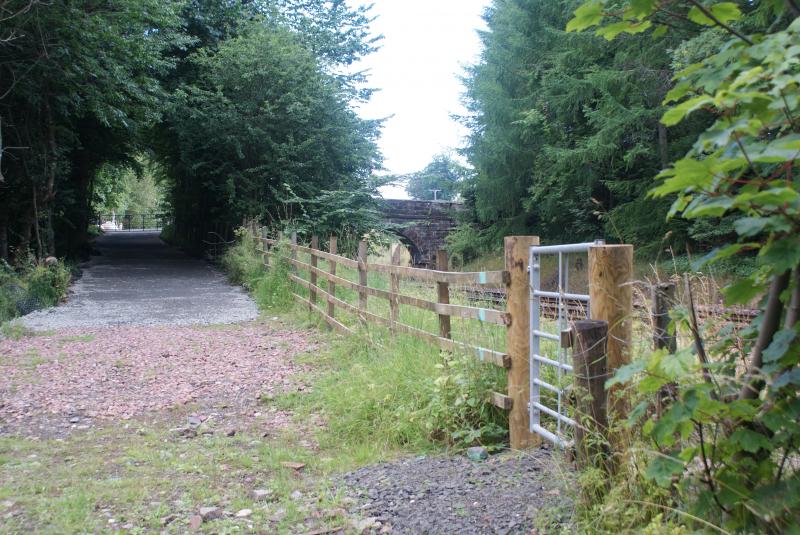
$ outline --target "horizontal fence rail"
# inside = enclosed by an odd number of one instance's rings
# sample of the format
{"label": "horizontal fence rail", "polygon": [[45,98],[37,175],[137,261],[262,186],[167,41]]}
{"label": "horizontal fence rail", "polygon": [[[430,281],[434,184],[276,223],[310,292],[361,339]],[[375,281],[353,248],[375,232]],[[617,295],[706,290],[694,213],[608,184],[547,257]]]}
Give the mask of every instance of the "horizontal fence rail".
{"label": "horizontal fence rail", "polygon": [[[632,343],[631,322],[653,320],[655,347],[675,346],[675,336],[667,328],[670,308],[674,303],[675,288],[665,289],[659,285],[653,297],[632,295],[632,247],[627,245],[582,244],[538,247],[538,236],[509,236],[504,239],[504,270],[465,272],[449,271],[446,252],[438,252],[434,270],[400,265],[399,248],[393,250],[388,264],[369,260],[366,242],[359,242],[355,259],[339,253],[336,236],[330,236],[325,251],[315,235],[308,244],[297,244],[297,235],[269,237],[266,230],[249,223],[250,231],[258,237],[266,270],[287,265],[292,297],[340,333],[354,334],[359,326],[378,325],[393,333],[405,334],[447,351],[456,351],[505,370],[508,380],[508,393],[493,392],[487,401],[508,412],[510,444],[514,450],[538,445],[542,438],[580,450],[584,432],[593,428],[605,432],[605,404],[607,400],[609,417],[626,414],[626,401],[612,391],[606,401],[604,379],[630,360]],[[531,247],[538,253],[585,253],[588,247],[588,259],[574,262],[578,291],[587,286],[590,294],[571,292],[565,282],[569,266],[554,289],[550,280],[532,285],[529,268],[534,269],[530,256]],[[703,317],[721,317],[726,321],[748,320],[755,311],[709,307],[700,311]],[[604,334],[597,340],[595,323],[584,324],[585,332],[568,333],[588,316],[604,324]],[[592,400],[573,394],[575,388],[594,392]],[[570,360],[563,353],[574,342],[578,345]],[[531,314],[529,304],[538,301],[538,314]],[[541,416],[547,417],[549,429],[540,424]],[[531,375],[531,368],[551,371]],[[574,429],[573,439],[560,431]],[[602,362],[603,372],[595,369]]]}
{"label": "horizontal fence rail", "polygon": [[[735,324],[744,325],[749,324],[760,314],[760,310],[741,307],[727,307],[716,305],[706,305],[700,304],[695,306],[698,317],[702,319],[723,318]],[[467,296],[468,300],[475,302],[491,303],[497,305],[503,305],[506,300],[506,293],[505,288],[491,288],[469,287],[463,289]],[[546,292],[541,292],[540,296],[542,316],[549,319],[558,319],[558,298],[546,296]],[[580,300],[567,298],[563,302],[567,316],[571,320],[577,320],[585,316],[586,304]],[[634,299],[633,306],[637,311],[648,311],[652,305],[646,300]]]}
{"label": "horizontal fence rail", "polygon": [[[336,253],[336,237],[329,237],[329,251],[323,251],[318,247],[319,239],[312,236],[311,246],[297,244],[295,234],[281,252],[276,248],[283,239],[267,238],[264,230],[253,229],[262,242],[265,267],[273,266],[279,258],[290,265],[289,280],[307,292],[307,297],[293,291],[293,298],[321,316],[326,323],[342,333],[353,334],[354,330],[337,317],[337,309],[356,317],[361,324],[370,323],[387,327],[391,332],[407,334],[431,343],[445,350],[462,352],[483,362],[507,369],[511,368],[511,357],[505,352],[453,339],[450,324],[451,318],[481,322],[488,325],[507,326],[511,323],[511,316],[507,311],[477,306],[450,303],[450,285],[466,286],[501,285],[508,283],[508,273],[503,271],[457,272],[448,271],[446,253],[439,251],[437,269],[425,269],[398,265],[397,254],[392,254],[392,264],[367,262],[365,242],[359,243],[359,259],[352,259]],[[407,324],[400,320],[400,304],[438,315],[439,332],[435,333]],[[438,299],[434,300],[406,294],[401,291],[401,281],[412,281],[436,285]],[[389,306],[388,318],[367,309],[367,297],[385,300]],[[389,290],[372,286],[367,282],[371,273],[379,273],[389,277]],[[513,405],[509,396],[495,392],[491,398],[491,403],[504,410],[510,410]],[[337,288],[348,289],[358,294],[358,304],[352,304],[336,294]],[[352,281],[336,271],[339,267],[357,271],[359,282]],[[308,261],[298,260],[298,253],[308,254]],[[320,260],[327,262],[327,270],[320,266]]]}

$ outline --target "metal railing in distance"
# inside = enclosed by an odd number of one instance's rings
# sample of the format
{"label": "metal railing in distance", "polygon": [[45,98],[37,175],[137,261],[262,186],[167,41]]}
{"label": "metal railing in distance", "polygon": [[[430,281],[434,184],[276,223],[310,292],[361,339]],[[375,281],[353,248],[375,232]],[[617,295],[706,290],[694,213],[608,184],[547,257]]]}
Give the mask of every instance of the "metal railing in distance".
{"label": "metal railing in distance", "polygon": [[[530,417],[530,431],[561,448],[568,447],[572,442],[564,427],[575,428],[575,421],[568,416],[564,400],[565,392],[562,386],[565,373],[572,373],[573,367],[567,361],[568,353],[566,348],[560,347],[561,332],[568,327],[567,322],[575,313],[568,309],[568,303],[577,301],[586,304],[584,316],[589,317],[589,295],[585,294],[569,293],[569,282],[570,254],[587,254],[591,246],[605,244],[600,240],[594,242],[559,245],[530,247],[530,382],[530,401],[528,406]],[[541,259],[543,255],[558,255],[557,292],[542,290],[542,268]],[[552,307],[552,300],[557,300],[556,332],[547,332],[543,323],[545,316],[543,308],[543,298],[548,301],[547,306]],[[555,356],[546,354],[542,347],[543,340],[559,343]],[[555,395],[555,407],[546,405],[542,395],[542,388]],[[549,383],[544,377],[547,367],[554,371],[556,384]],[[543,416],[549,421],[544,421]]]}
{"label": "metal railing in distance", "polygon": [[162,230],[165,225],[171,220],[169,214],[153,213],[146,213],[144,214],[98,214],[95,221],[96,226],[105,232],[132,231],[153,231]]}

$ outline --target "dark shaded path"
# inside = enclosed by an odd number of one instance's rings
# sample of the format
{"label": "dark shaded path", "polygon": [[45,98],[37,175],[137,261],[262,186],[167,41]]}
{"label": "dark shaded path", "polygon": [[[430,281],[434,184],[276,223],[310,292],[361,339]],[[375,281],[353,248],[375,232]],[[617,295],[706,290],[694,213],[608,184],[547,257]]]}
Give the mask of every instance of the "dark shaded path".
{"label": "dark shaded path", "polygon": [[98,238],[95,245],[100,254],[82,266],[84,275],[72,286],[66,303],[55,308],[32,313],[18,320],[27,327],[36,330],[115,325],[129,325],[230,323],[254,319],[259,315],[256,305],[242,289],[229,284],[223,275],[204,261],[190,257],[161,241],[157,232],[111,232]]}

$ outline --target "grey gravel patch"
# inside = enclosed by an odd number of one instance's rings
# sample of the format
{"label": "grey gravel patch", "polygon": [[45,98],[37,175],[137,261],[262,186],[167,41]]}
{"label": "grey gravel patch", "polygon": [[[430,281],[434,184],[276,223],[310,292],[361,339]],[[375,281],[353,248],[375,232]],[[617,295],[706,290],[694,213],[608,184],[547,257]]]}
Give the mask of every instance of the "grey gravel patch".
{"label": "grey gravel patch", "polygon": [[365,467],[343,476],[339,483],[358,503],[350,512],[378,521],[383,526],[391,525],[391,534],[458,534],[463,535],[504,534],[530,534],[535,527],[545,524],[551,527],[565,522],[572,505],[566,489],[571,474],[563,472],[563,464],[550,451],[542,449],[492,456],[487,461],[475,462],[463,456],[445,457],[420,457]]}
{"label": "grey gravel patch", "polygon": [[192,258],[162,242],[155,232],[110,232],[98,238],[95,245],[100,254],[82,266],[84,274],[72,286],[66,303],[54,308],[33,312],[15,321],[32,330],[55,330],[63,328],[129,325],[181,325],[235,323],[258,318],[258,307],[242,288],[229,284],[224,275],[202,260]]}

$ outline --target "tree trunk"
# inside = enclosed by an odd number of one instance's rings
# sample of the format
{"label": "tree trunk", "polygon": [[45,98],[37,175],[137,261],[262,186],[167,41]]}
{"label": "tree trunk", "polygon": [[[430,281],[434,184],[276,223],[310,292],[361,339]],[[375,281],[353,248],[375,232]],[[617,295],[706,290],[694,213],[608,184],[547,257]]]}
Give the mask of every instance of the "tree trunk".
{"label": "tree trunk", "polygon": [[52,202],[55,195],[54,186],[57,167],[57,149],[55,137],[55,131],[50,103],[50,98],[48,94],[43,100],[44,114],[45,118],[47,135],[47,143],[48,147],[46,157],[46,176],[47,180],[46,187],[46,193],[43,201],[49,206]]}
{"label": "tree trunk", "polygon": [[8,228],[7,221],[5,218],[2,220],[0,220],[0,259],[1,259],[7,262],[9,260],[8,251]]}
{"label": "tree trunk", "polygon": [[20,240],[15,255],[15,261],[18,262],[27,260],[27,256],[29,252],[33,223],[33,209],[29,206],[25,211],[20,226]]}
{"label": "tree trunk", "polygon": [[53,227],[53,211],[52,206],[49,206],[47,211],[46,228],[47,252],[49,256],[56,256],[55,239],[55,235]]}
{"label": "tree trunk", "polygon": [[37,200],[36,189],[35,184],[32,188],[32,198],[33,220],[33,224],[37,246],[37,257],[40,261],[43,257],[43,250],[40,230],[39,225],[39,212],[37,204]]}
{"label": "tree trunk", "polygon": [[665,126],[659,122],[657,125],[658,133],[658,145],[659,153],[661,164],[662,170],[668,167],[670,162],[668,152],[668,147],[667,130]]}

